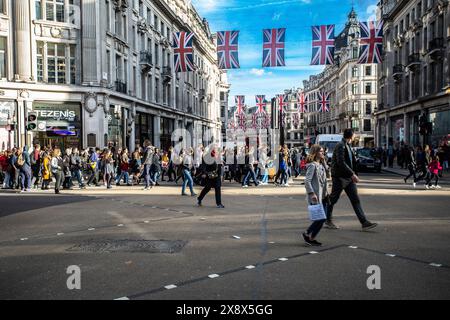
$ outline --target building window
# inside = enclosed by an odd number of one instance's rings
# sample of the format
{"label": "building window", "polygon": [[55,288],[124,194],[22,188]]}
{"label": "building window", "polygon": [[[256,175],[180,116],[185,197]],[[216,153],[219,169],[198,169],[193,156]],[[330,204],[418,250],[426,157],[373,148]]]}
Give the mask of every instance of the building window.
{"label": "building window", "polygon": [[46,20],[50,21],[65,22],[65,15],[64,0],[47,0],[46,3]]}
{"label": "building window", "polygon": [[354,78],[358,76],[358,67],[356,66],[352,68],[352,77]]}
{"label": "building window", "polygon": [[363,124],[364,126],[363,131],[371,131],[371,120],[369,119],[364,119],[364,124]]}
{"label": "building window", "polygon": [[106,8],[106,23],[107,31],[111,31],[111,18],[110,13],[111,15],[110,1],[108,0],[106,0],[106,4],[105,2]]}
{"label": "building window", "polygon": [[72,84],[76,84],[76,46],[74,45],[70,45],[70,83]]}
{"label": "building window", "polygon": [[6,65],[7,59],[7,51],[6,38],[4,37],[0,37],[0,79],[5,78],[6,78],[6,71],[7,63]]}
{"label": "building window", "polygon": [[352,84],[352,94],[355,95],[358,93],[357,90],[357,84]]}
{"label": "building window", "polygon": [[359,55],[359,51],[358,47],[353,47],[353,57],[351,58],[356,59],[358,59]]}
{"label": "building window", "polygon": [[65,49],[65,45],[63,44],[47,43],[47,59],[48,79],[48,83],[62,84],[66,83],[66,64]]}
{"label": "building window", "polygon": [[[36,0],[35,3],[35,12],[36,20],[42,20],[42,5],[41,0]],[[3,2],[4,1],[0,0],[0,3],[3,3]],[[1,7],[1,4],[0,5]]]}
{"label": "building window", "polygon": [[366,76],[371,76],[372,74],[371,70],[372,72],[372,70],[371,66],[367,66],[366,69]]}
{"label": "building window", "polygon": [[365,114],[367,115],[371,115],[372,113],[372,102],[370,101],[366,101],[366,107]]}
{"label": "building window", "polygon": [[366,83],[365,88],[365,93],[367,94],[371,94],[372,92],[372,84],[370,83]]}
{"label": "building window", "polygon": [[37,45],[37,78],[38,82],[43,82],[44,80],[43,76],[44,76],[43,68],[44,50],[44,43],[42,42],[38,42]]}

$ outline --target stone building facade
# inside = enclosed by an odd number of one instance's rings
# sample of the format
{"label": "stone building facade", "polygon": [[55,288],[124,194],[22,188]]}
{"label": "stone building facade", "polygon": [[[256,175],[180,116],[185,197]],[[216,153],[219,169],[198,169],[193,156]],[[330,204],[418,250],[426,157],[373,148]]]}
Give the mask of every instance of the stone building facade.
{"label": "stone building facade", "polygon": [[[3,115],[0,119],[0,132],[4,123],[14,127],[10,144],[21,145],[36,143],[63,147],[118,146],[133,149],[148,138],[154,145],[167,149],[171,144],[171,136],[174,129],[185,128],[191,134],[187,144],[208,143],[213,139],[220,136],[221,128],[220,105],[220,88],[229,86],[222,82],[224,78],[216,63],[216,45],[206,20],[201,18],[189,1],[174,0],[3,0],[0,17],[0,111]],[[184,73],[175,73],[173,67],[172,33],[180,31],[194,31],[194,60],[197,71]],[[27,115],[36,112],[38,117],[38,129],[31,131],[26,131]]]}
{"label": "stone building facade", "polygon": [[[376,139],[378,145],[406,143],[412,145],[430,144],[436,146],[443,143],[447,143],[450,136],[450,7],[448,1],[436,0],[383,0],[378,4],[384,21],[384,53],[383,62],[379,67],[379,104],[377,114]],[[432,131],[423,136],[419,133],[420,121],[422,115],[432,126]]]}

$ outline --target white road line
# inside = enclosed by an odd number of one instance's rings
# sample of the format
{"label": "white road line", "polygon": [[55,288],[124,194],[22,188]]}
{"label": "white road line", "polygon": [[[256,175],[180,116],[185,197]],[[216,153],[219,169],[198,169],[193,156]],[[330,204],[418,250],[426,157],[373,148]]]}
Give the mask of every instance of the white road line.
{"label": "white road line", "polygon": [[24,241],[28,240],[28,238],[22,238],[19,240]]}
{"label": "white road line", "polygon": [[115,299],[114,298],[115,302],[117,300],[131,300],[127,297],[123,297]]}
{"label": "white road line", "polygon": [[64,235],[64,233],[57,233],[57,237],[58,236]]}
{"label": "white road line", "polygon": [[286,261],[289,259],[285,258],[280,258],[277,260],[282,261]]}
{"label": "white road line", "polygon": [[272,241],[270,242],[268,243],[270,244],[274,244],[276,243]]}
{"label": "white road line", "polygon": [[170,285],[168,285],[164,287],[165,289],[170,290],[176,288],[177,288],[177,286],[172,284]]}
{"label": "white road line", "polygon": [[150,207],[153,209],[154,209],[158,208],[155,206]]}
{"label": "white road line", "polygon": [[392,257],[396,257],[396,255],[394,254],[386,254],[386,256]]}
{"label": "white road line", "polygon": [[435,267],[441,267],[442,265],[443,264],[431,263],[428,265]]}
{"label": "white road line", "polygon": [[149,221],[144,221],[144,223],[149,223]]}
{"label": "white road line", "polygon": [[253,269],[256,267],[252,265],[249,265],[244,268],[249,269]]}
{"label": "white road line", "polygon": [[212,279],[215,278],[219,277],[219,275],[217,274],[212,274],[207,276]]}
{"label": "white road line", "polygon": [[355,246],[349,246],[350,249],[356,249],[359,247]]}
{"label": "white road line", "polygon": [[318,252],[314,251],[310,251],[309,254],[318,254]]}
{"label": "white road line", "polygon": [[232,237],[236,239],[242,239],[238,236],[234,235]]}
{"label": "white road line", "polygon": [[121,227],[125,226],[123,225],[125,224],[119,224],[116,226]]}
{"label": "white road line", "polygon": [[96,229],[94,228],[89,228],[88,231],[94,231]]}

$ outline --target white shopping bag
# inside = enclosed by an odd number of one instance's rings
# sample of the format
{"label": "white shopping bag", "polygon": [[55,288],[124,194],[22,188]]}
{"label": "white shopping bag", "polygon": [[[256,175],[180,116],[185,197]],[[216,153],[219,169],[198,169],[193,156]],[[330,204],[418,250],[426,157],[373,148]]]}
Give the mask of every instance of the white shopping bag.
{"label": "white shopping bag", "polygon": [[322,220],[326,219],[326,214],[324,209],[323,204],[317,204],[315,205],[308,205],[308,209],[309,215],[311,221],[315,221]]}

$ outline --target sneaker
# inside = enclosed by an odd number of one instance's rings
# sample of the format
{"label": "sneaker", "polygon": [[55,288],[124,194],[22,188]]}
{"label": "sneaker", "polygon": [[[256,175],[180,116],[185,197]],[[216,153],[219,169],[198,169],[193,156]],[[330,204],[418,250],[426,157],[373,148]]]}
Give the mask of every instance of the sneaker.
{"label": "sneaker", "polygon": [[428,190],[431,188],[427,185],[425,185],[425,188]]}
{"label": "sneaker", "polygon": [[302,233],[302,235],[306,245],[308,246],[312,246],[313,245],[312,240],[311,241],[309,237],[306,233]]}
{"label": "sneaker", "polygon": [[414,182],[413,185],[414,188],[416,188],[416,182]]}
{"label": "sneaker", "polygon": [[248,188],[248,185],[243,185],[242,188]]}
{"label": "sneaker", "polygon": [[188,194],[184,193],[180,194],[183,196],[188,196]]}
{"label": "sneaker", "polygon": [[406,185],[407,181],[406,177],[403,179]]}
{"label": "sneaker", "polygon": [[200,201],[198,197],[197,200],[197,204],[200,208],[202,206],[201,199]]}
{"label": "sneaker", "polygon": [[317,247],[322,246],[322,243],[321,243],[316,240],[311,240],[312,247],[313,246],[319,246]]}
{"label": "sneaker", "polygon": [[221,204],[216,207],[222,209],[225,208],[224,205]]}
{"label": "sneaker", "polygon": [[432,185],[429,187],[432,189],[436,189],[436,186]]}
{"label": "sneaker", "polygon": [[438,185],[436,185],[435,188],[438,189],[442,189],[442,187]]}
{"label": "sneaker", "polygon": [[191,194],[192,197],[197,196],[197,195],[198,194],[195,193]]}
{"label": "sneaker", "polygon": [[378,226],[378,224],[377,223],[373,223],[369,221],[366,221],[366,222],[362,224],[362,227],[363,231],[366,231],[374,228]]}
{"label": "sneaker", "polygon": [[335,230],[340,228],[331,221],[327,221],[324,223],[324,227],[329,229],[333,229]]}

